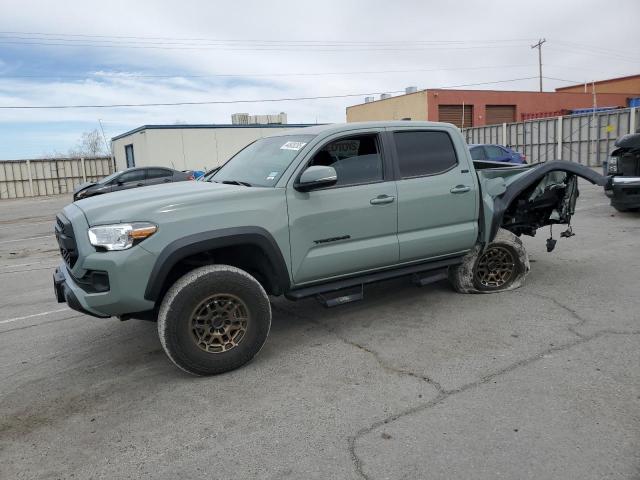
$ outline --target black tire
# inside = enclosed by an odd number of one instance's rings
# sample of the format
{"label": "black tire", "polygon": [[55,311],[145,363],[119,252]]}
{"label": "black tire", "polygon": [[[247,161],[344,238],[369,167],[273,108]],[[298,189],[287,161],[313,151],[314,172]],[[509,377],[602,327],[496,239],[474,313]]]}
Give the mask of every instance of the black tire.
{"label": "black tire", "polygon": [[[483,251],[478,245],[464,257],[463,263],[449,268],[449,280],[455,290],[460,293],[492,293],[515,289],[523,285],[526,277],[530,269],[530,265],[527,253],[520,239],[509,231],[500,229],[494,240]],[[505,273],[509,267],[510,273]],[[493,267],[492,262],[498,264]]]}
{"label": "black tire", "polygon": [[243,270],[228,265],[211,265],[192,270],[176,281],[167,292],[160,307],[158,318],[158,332],[161,343],[167,355],[174,364],[186,372],[196,375],[211,375],[223,373],[241,367],[252,359],[260,351],[266,340],[271,326],[271,308],[267,294],[256,279]]}

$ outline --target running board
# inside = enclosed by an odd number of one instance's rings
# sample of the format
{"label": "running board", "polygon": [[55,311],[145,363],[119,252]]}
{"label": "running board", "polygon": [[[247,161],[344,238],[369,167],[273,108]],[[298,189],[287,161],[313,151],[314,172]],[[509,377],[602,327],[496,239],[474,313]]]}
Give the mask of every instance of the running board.
{"label": "running board", "polygon": [[413,280],[414,284],[420,287],[442,280],[448,279],[448,269],[444,267],[444,269],[426,272],[425,274],[413,274]]}
{"label": "running board", "polygon": [[354,287],[337,291],[331,292],[328,294],[320,294],[316,295],[317,301],[328,308],[363,300],[364,296],[364,285],[360,285],[359,287]]}
{"label": "running board", "polygon": [[297,300],[308,297],[326,294],[353,287],[363,286],[367,284],[408,275],[416,275],[421,286],[436,281],[446,278],[446,271],[449,266],[462,263],[462,256],[457,256],[452,258],[387,270],[377,272],[360,276],[292,290],[286,293],[285,297],[291,300]]}

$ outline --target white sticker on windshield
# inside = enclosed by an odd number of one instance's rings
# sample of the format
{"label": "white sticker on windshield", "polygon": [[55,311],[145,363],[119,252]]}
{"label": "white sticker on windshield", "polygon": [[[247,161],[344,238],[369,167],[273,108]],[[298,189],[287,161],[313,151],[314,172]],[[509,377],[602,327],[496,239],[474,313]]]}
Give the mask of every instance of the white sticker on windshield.
{"label": "white sticker on windshield", "polygon": [[268,176],[267,175],[266,180],[274,180],[276,176],[277,176],[279,172],[270,172]]}
{"label": "white sticker on windshield", "polygon": [[307,142],[288,141],[283,145],[279,148],[285,150],[292,150],[297,151],[303,148],[307,143]]}

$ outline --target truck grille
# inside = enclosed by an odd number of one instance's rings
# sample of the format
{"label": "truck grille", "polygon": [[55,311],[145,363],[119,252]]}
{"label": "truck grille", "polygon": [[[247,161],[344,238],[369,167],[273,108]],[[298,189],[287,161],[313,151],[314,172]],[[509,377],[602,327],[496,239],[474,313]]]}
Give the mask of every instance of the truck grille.
{"label": "truck grille", "polygon": [[56,217],[56,223],[54,227],[56,237],[60,250],[61,256],[69,268],[73,268],[78,258],[76,243],[72,226],[70,221],[63,214],[58,214]]}

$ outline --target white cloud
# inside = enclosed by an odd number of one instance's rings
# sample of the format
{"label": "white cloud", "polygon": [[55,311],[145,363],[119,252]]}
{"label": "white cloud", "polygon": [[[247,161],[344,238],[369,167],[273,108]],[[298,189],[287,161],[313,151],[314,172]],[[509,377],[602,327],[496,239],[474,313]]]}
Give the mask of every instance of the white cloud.
{"label": "white cloud", "polygon": [[[149,0],[97,2],[70,0],[63,2],[3,0],[0,30],[120,36],[257,40],[298,40],[372,42],[450,40],[532,39],[544,36],[549,39],[543,50],[546,76],[582,81],[636,73],[639,65],[620,58],[593,55],[594,49],[562,50],[562,40],[627,52],[635,46],[636,24],[640,4],[632,0],[610,7],[595,1],[575,3],[541,0],[536,2],[486,1],[431,2],[417,1],[328,1],[320,2],[284,1],[153,1]],[[136,49],[37,47],[53,59],[85,61],[94,74],[85,79],[26,80],[0,77],[0,105],[106,104],[273,98],[397,90],[413,84],[423,88],[533,76],[537,74],[537,56],[525,40],[513,48],[424,49],[370,50],[322,51],[303,49],[250,51],[222,49]],[[110,135],[119,133],[118,129],[151,123],[172,123],[177,120],[193,123],[228,123],[232,112],[271,113],[286,111],[292,123],[344,121],[345,106],[363,101],[358,98],[277,103],[148,108],[55,110],[0,110],[0,126],[20,122],[96,122],[97,118],[103,119]],[[434,69],[443,71],[360,75],[302,76],[293,77],[187,78],[191,75],[246,74]],[[28,58],[9,61],[0,52],[0,75],[15,67],[14,63],[28,64]],[[491,88],[536,89],[536,80],[487,87]],[[137,78],[140,73],[183,74],[185,78],[159,79]],[[458,68],[494,65],[531,65],[522,67],[464,70]],[[567,84],[546,80],[548,87]]]}

